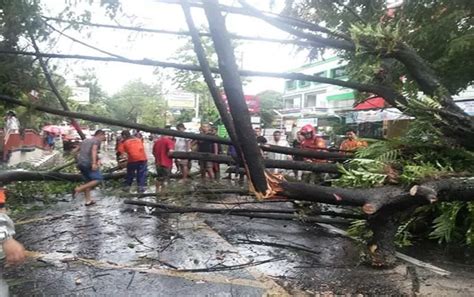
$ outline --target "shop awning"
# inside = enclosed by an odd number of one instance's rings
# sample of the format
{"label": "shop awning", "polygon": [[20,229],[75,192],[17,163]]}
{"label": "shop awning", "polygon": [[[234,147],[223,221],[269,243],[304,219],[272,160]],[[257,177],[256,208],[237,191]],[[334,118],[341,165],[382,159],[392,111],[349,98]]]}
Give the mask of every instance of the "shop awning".
{"label": "shop awning", "polygon": [[353,108],[356,110],[364,110],[375,109],[379,109],[387,107],[385,102],[384,98],[380,97],[371,97],[362,102],[358,104]]}

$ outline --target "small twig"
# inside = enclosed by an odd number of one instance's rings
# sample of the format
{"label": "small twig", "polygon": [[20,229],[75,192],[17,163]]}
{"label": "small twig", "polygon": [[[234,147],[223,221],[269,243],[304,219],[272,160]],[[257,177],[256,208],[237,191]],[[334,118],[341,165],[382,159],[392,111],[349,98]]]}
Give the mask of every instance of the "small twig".
{"label": "small twig", "polygon": [[132,276],[127,286],[127,290],[128,290],[134,279],[136,272],[137,271],[133,271]]}
{"label": "small twig", "polygon": [[271,242],[259,241],[244,239],[238,239],[237,245],[238,244],[246,244],[259,245],[276,247],[280,248],[291,249],[302,251],[314,254],[320,254],[320,252],[312,250],[310,248],[284,244]]}
{"label": "small twig", "polygon": [[254,261],[247,262],[247,263],[228,266],[216,266],[207,268],[187,269],[179,269],[176,271],[181,272],[205,272],[226,271],[237,270],[242,269],[248,267],[260,265],[265,264],[271,262],[280,261],[284,259],[285,258],[281,257],[279,258],[274,258],[266,260],[254,262]]}

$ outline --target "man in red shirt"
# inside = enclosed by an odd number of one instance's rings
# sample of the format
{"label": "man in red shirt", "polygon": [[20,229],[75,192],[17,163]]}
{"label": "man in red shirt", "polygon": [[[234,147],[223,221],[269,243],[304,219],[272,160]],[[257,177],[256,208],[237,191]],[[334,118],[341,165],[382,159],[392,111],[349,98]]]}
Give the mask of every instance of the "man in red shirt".
{"label": "man in red shirt", "polygon": [[156,168],[157,173],[156,190],[157,192],[161,191],[161,184],[169,179],[173,163],[173,159],[169,157],[169,153],[174,150],[175,144],[169,136],[163,135],[154,142],[153,149],[153,154],[155,158]]}
{"label": "man in red shirt", "polygon": [[127,156],[127,168],[126,185],[129,190],[132,184],[135,177],[136,177],[138,186],[138,192],[142,193],[145,192],[147,173],[147,158],[142,140],[136,137],[132,137],[128,130],[124,130],[121,134],[123,141],[119,144],[117,149],[118,153],[122,156]]}

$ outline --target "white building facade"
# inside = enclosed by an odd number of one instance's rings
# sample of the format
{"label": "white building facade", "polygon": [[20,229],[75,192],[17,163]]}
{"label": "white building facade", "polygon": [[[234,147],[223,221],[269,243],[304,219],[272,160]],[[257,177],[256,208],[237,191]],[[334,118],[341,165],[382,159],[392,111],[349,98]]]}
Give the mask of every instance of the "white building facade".
{"label": "white building facade", "polygon": [[[285,126],[291,125],[296,120],[301,123],[306,122],[314,122],[318,120],[310,121],[313,119],[336,116],[336,112],[351,109],[354,103],[355,95],[353,90],[337,86],[321,83],[291,80],[286,80],[283,96],[284,104],[284,108],[279,110]],[[347,80],[346,70],[345,69],[347,62],[337,57],[333,57],[325,60],[305,65],[297,69],[292,70],[291,72],[297,72],[306,74],[338,79]]]}

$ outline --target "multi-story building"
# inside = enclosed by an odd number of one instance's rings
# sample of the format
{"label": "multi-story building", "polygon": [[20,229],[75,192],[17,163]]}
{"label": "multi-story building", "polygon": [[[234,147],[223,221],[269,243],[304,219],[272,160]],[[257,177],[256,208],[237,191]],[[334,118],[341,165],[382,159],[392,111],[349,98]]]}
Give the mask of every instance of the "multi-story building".
{"label": "multi-story building", "polygon": [[[300,126],[310,123],[328,132],[330,126],[336,122],[347,124],[357,127],[361,135],[369,137],[389,137],[398,135],[400,129],[393,127],[407,124],[409,118],[396,109],[387,107],[382,97],[377,97],[354,107],[355,99],[355,92],[351,89],[327,84],[304,81],[286,80],[283,97],[284,102],[284,108],[278,111],[280,118],[280,126],[290,130],[293,124]],[[324,60],[308,64],[290,71],[344,80],[348,79],[345,69],[347,62],[337,57],[333,57]],[[471,86],[459,94],[453,97],[457,104],[469,114],[474,116],[474,88]]]}
{"label": "multi-story building", "polygon": [[[332,117],[337,117],[336,112],[344,110],[351,109],[354,103],[355,94],[353,90],[337,86],[321,83],[303,81],[287,80],[285,83],[285,88],[283,96],[284,106],[279,112],[285,126],[291,125],[296,121],[300,123],[307,123],[311,122],[317,125],[317,119]],[[306,74],[339,79],[343,80],[347,79],[346,73],[345,69],[347,62],[337,57],[333,57],[325,60],[305,65],[292,71]]]}

